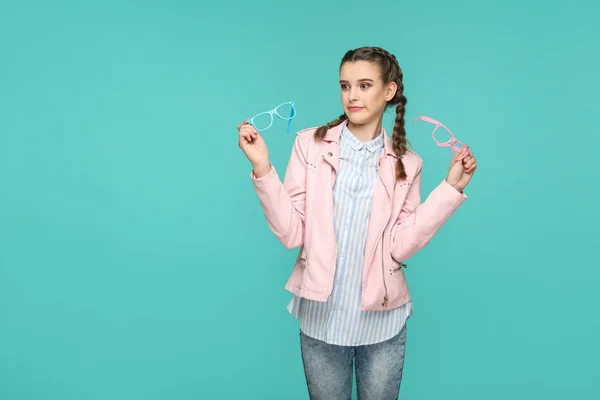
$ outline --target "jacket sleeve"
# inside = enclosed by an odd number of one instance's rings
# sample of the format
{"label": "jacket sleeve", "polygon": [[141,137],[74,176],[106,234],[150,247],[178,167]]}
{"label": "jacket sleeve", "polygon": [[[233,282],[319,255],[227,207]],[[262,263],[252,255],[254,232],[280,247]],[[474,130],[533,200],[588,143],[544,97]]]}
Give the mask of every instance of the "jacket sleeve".
{"label": "jacket sleeve", "polygon": [[392,228],[390,237],[391,243],[390,248],[392,258],[399,262],[407,260],[428,244],[431,239],[456,210],[468,198],[465,194],[458,191],[444,180],[431,192],[424,203],[420,204],[421,173],[421,164],[412,182],[398,218]]}
{"label": "jacket sleeve", "polygon": [[251,171],[251,178],[269,227],[286,249],[291,249],[301,246],[304,242],[305,209],[306,193],[306,148],[304,144],[305,138],[297,135],[291,154],[283,184],[273,164],[268,174],[258,179]]}

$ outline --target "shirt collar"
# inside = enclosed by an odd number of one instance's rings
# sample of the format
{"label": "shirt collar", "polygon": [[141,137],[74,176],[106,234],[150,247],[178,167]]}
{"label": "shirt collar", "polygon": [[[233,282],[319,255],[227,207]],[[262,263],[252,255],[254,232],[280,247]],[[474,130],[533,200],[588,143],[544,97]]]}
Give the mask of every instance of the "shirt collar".
{"label": "shirt collar", "polygon": [[370,152],[373,153],[383,147],[384,143],[384,133],[383,129],[377,137],[367,142],[362,142],[355,137],[349,130],[347,127],[347,120],[344,124],[341,136],[343,140],[355,151],[359,151],[365,148]]}

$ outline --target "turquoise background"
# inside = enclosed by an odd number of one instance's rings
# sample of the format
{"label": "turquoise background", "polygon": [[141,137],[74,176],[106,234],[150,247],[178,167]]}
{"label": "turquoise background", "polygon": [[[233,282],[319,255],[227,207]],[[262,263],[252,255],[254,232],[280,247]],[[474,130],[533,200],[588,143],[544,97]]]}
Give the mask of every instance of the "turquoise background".
{"label": "turquoise background", "polygon": [[[298,107],[292,130],[323,124],[339,115],[338,63],[346,50],[366,45],[379,45],[396,54],[404,71],[408,121],[425,114],[444,122],[478,157],[479,169],[466,191],[469,198],[425,249],[410,260],[407,274],[415,310],[410,322],[401,399],[596,399],[600,397],[599,284],[598,249],[600,245],[598,196],[600,28],[600,7],[592,1],[393,1],[369,3],[354,1],[251,2],[135,1],[0,2],[0,400],[59,399],[307,399],[296,321],[285,310],[291,295],[283,289],[297,252],[283,249],[267,226],[249,177],[251,167],[238,147],[236,126],[243,119],[292,99]],[[422,199],[445,177],[450,156],[432,142],[430,124],[407,124],[411,146],[424,160]],[[277,121],[265,135],[274,165],[283,175],[295,135],[285,135],[285,122]],[[395,115],[384,116],[388,133]]]}

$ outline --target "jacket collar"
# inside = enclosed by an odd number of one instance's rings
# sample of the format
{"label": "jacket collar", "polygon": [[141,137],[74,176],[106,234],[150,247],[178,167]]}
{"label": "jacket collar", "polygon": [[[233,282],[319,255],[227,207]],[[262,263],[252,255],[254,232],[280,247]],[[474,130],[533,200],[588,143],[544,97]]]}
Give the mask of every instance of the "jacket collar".
{"label": "jacket collar", "polygon": [[[390,163],[390,168],[379,168],[379,178],[382,182],[388,199],[391,198],[396,182],[393,166],[397,156],[393,150],[393,146],[384,129],[383,128],[384,140],[384,149],[380,158],[380,162]],[[347,121],[344,122],[328,130],[323,140],[328,143],[326,153],[322,155],[323,159],[330,164],[336,173],[339,167],[339,141],[343,129],[346,125]],[[393,159],[386,157],[390,155]]]}

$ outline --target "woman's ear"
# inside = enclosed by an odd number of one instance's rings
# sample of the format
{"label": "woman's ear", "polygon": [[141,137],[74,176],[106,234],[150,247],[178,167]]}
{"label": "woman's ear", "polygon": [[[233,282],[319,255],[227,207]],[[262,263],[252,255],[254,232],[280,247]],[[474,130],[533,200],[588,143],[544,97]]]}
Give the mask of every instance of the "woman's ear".
{"label": "woman's ear", "polygon": [[386,101],[390,101],[391,100],[395,97],[398,87],[398,86],[395,81],[394,83],[393,81],[388,84],[386,89],[385,96]]}

